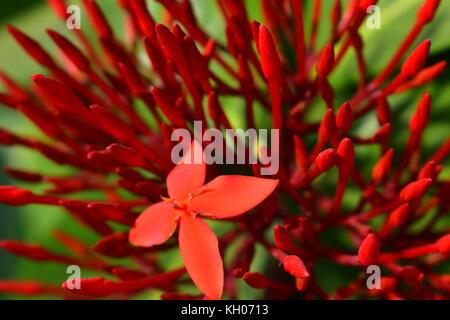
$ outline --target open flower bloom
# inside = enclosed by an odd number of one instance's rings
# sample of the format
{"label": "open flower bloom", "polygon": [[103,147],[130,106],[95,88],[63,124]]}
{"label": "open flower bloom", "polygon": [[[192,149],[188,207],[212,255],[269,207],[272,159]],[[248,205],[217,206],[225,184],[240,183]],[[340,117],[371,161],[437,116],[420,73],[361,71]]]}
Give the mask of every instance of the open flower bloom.
{"label": "open flower bloom", "polygon": [[218,239],[202,217],[217,219],[224,219],[237,216],[246,212],[259,204],[273,192],[278,184],[278,180],[232,175],[218,177],[205,185],[206,165],[202,157],[201,161],[193,161],[193,157],[204,154],[199,143],[194,141],[189,150],[182,160],[170,173],[167,178],[167,186],[169,197],[163,201],[152,205],[141,214],[130,232],[129,238],[132,245],[147,247],[161,244],[167,241],[174,233],[180,223],[179,238],[179,246],[186,269],[196,286],[210,299],[220,299],[222,295],[224,278],[223,263],[219,252]]}

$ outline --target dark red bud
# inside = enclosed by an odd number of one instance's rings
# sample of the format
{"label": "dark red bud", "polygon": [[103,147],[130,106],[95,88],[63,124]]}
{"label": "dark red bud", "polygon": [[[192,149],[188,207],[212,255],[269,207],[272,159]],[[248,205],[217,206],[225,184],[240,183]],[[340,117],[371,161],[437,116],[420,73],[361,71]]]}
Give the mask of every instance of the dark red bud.
{"label": "dark red bud", "polygon": [[49,54],[35,41],[27,36],[23,33],[17,29],[11,26],[6,26],[6,28],[10,33],[29,55],[41,65],[49,67],[54,66],[53,60]]}
{"label": "dark red bud", "polygon": [[131,253],[131,249],[128,244],[128,233],[116,233],[107,236],[98,241],[93,248],[95,251],[108,256],[118,258],[122,258],[127,256]]}
{"label": "dark red bud", "polygon": [[125,164],[129,166],[136,167],[144,167],[148,164],[147,163],[145,159],[142,155],[142,154],[131,148],[122,145],[116,144],[111,144],[107,149],[112,152],[112,153],[116,159]]}
{"label": "dark red bud", "polygon": [[90,69],[90,62],[86,56],[74,45],[67,39],[58,33],[52,30],[47,30],[47,32],[53,40],[66,56],[76,67],[83,71],[86,71]]}

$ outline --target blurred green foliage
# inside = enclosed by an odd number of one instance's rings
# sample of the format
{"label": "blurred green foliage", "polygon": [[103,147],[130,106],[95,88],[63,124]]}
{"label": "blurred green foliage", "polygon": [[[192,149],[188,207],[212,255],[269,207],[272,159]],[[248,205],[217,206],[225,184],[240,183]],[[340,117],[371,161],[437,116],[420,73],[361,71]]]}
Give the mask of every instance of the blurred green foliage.
{"label": "blurred green foliage", "polygon": [[[54,16],[43,0],[0,1],[0,68],[25,85],[30,84],[29,75],[47,72],[31,60],[11,38],[2,27],[7,24],[12,24],[30,35],[53,53],[56,49],[45,33],[45,29],[51,28],[70,36],[64,24]],[[59,209],[40,206],[29,206],[25,208],[15,208],[0,206],[0,239],[12,238],[41,244],[54,251],[65,253],[64,249],[53,240],[52,230],[61,229],[91,244],[96,243],[96,235],[81,225]],[[394,97],[390,101],[394,111],[393,145],[396,150],[401,151],[407,138],[408,120],[418,101],[418,97],[426,90],[430,91],[433,97],[432,125],[426,130],[424,141],[425,156],[431,154],[450,134],[450,114],[449,109],[450,83],[449,70],[437,80],[424,88]],[[382,11],[382,30],[361,29],[365,45],[365,55],[368,61],[370,74],[374,75],[382,69],[414,23],[415,13],[422,0],[379,0]],[[64,266],[48,263],[35,263],[0,252],[0,278],[37,279],[49,283],[62,283],[67,277]],[[436,18],[420,36],[420,40],[430,38],[433,44],[429,64],[448,58],[450,54],[450,1],[442,1],[441,7]],[[11,166],[18,168],[55,174],[69,173],[72,169],[55,165],[36,153],[20,147],[11,148],[7,151],[1,147],[0,167]],[[337,89],[337,105],[349,99],[356,89],[357,77],[354,52],[350,52],[332,78],[332,84]],[[224,23],[214,0],[193,0],[195,13],[208,32],[219,41],[224,42]],[[331,292],[354,276],[353,270],[343,269],[326,260],[321,260],[316,267],[316,273],[322,276],[317,280],[327,291]],[[37,129],[26,120],[3,107],[0,111],[0,125],[18,133],[43,138]],[[105,11],[118,36],[122,37],[123,15],[115,0],[103,0],[98,2]],[[367,175],[379,155],[378,148],[357,148],[357,160]],[[240,127],[244,103],[238,99],[228,99],[224,104],[233,124]],[[318,45],[322,46],[327,40],[330,28],[328,14],[333,1],[324,1],[324,14],[319,32]],[[358,121],[355,132],[367,136],[371,135],[378,126],[371,114]],[[348,248],[348,239],[337,229],[324,235],[323,241]],[[252,270],[263,272],[270,260],[264,250],[259,248]],[[251,19],[262,21],[262,14],[257,0],[246,0]],[[175,251],[161,257],[167,268],[180,265],[179,253]],[[258,298],[261,293],[239,282],[241,298]],[[332,194],[336,173],[332,171],[318,182]],[[324,111],[321,102],[316,100],[311,118],[319,119]],[[351,209],[358,194],[354,192],[347,192],[344,207]],[[95,38],[84,14],[82,27],[95,43]],[[153,1],[147,0],[155,17],[160,17],[160,6]],[[306,11],[306,25],[310,26],[311,1],[305,1]],[[267,118],[262,112],[258,117],[261,126],[267,126]],[[138,298],[158,298],[158,292],[152,292]],[[224,230],[224,223],[213,226],[220,235]],[[12,184],[2,173],[0,184]],[[450,178],[448,161],[443,177]],[[26,186],[38,192],[45,187]],[[83,278],[94,275],[83,271]],[[76,0],[70,4],[80,4]]]}

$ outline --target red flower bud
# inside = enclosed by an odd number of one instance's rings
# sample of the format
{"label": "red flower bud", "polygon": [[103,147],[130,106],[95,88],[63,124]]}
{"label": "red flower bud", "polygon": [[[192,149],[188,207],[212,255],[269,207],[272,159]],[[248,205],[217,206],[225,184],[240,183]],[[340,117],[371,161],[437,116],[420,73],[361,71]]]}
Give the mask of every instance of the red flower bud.
{"label": "red flower bud", "polygon": [[129,2],[131,10],[136,18],[139,26],[140,31],[142,35],[151,39],[155,39],[156,34],[155,33],[155,23],[153,19],[149,13],[147,9],[145,0],[131,0]]}
{"label": "red flower bud", "polygon": [[400,270],[399,275],[404,282],[411,284],[416,284],[424,280],[425,276],[423,272],[416,268],[411,266],[405,266]]}
{"label": "red flower bud", "polygon": [[421,8],[419,10],[417,16],[417,20],[422,24],[426,24],[431,21],[434,17],[441,0],[426,0],[423,4]]}
{"label": "red flower bud", "polygon": [[246,272],[248,273],[244,274],[243,279],[247,284],[253,288],[260,289],[267,288],[268,284],[268,280],[263,274],[256,272]]}
{"label": "red flower bud", "polygon": [[373,141],[377,143],[386,143],[391,135],[392,128],[391,124],[387,123],[386,123],[375,133],[373,137]]}
{"label": "red flower bud", "polygon": [[28,244],[16,241],[6,240],[0,242],[0,247],[8,251],[17,255],[23,256],[33,260],[40,261],[46,261],[51,259],[55,256],[48,251],[40,246]]}
{"label": "red flower bud", "polygon": [[67,10],[67,6],[64,2],[64,0],[47,0],[52,9],[61,19],[65,21],[67,19],[68,15]]}
{"label": "red flower bud", "polygon": [[11,26],[6,26],[6,28],[10,33],[29,55],[41,65],[49,67],[54,66],[54,61],[46,51],[35,41],[27,36],[23,33],[17,29]]}
{"label": "red flower bud", "polygon": [[128,244],[128,233],[116,233],[107,236],[103,238],[98,242],[97,242],[93,248],[95,251],[108,256],[118,258],[126,257],[131,253],[131,249]]}
{"label": "red flower bud", "polygon": [[141,76],[135,68],[130,68],[127,64],[123,63],[119,63],[118,66],[121,73],[131,92],[136,96],[142,96],[149,93],[149,84],[146,79]]}
{"label": "red flower bud", "polygon": [[73,114],[77,115],[83,118],[92,118],[88,110],[82,101],[70,89],[58,82],[40,74],[35,74],[31,78],[36,84],[48,99],[56,106],[63,111]]}
{"label": "red flower bud", "polygon": [[341,166],[349,168],[353,166],[355,157],[353,142],[348,138],[345,138],[345,139],[341,141],[336,152],[337,156],[338,156],[338,160]]}
{"label": "red flower bud", "polygon": [[276,246],[281,250],[289,252],[296,252],[298,249],[296,245],[294,244],[291,236],[287,230],[282,226],[278,225],[277,224],[274,228],[274,241]]}
{"label": "red flower bud", "polygon": [[83,3],[86,8],[90,21],[98,33],[102,38],[109,39],[113,38],[113,31],[106,19],[97,3],[93,0],[83,0]]}
{"label": "red flower bud", "polygon": [[47,30],[48,34],[67,57],[76,67],[83,71],[86,71],[90,69],[90,62],[86,56],[74,45],[67,39],[53,30]]}
{"label": "red flower bud", "polygon": [[22,206],[30,204],[33,200],[33,195],[30,191],[23,189],[18,188],[14,186],[0,186],[0,203],[1,203],[13,206]]}
{"label": "red flower bud", "polygon": [[414,132],[421,132],[427,127],[430,115],[431,107],[431,97],[429,93],[424,93],[421,99],[418,107],[416,111],[412,117],[409,124],[410,129]]}
{"label": "red flower bud", "polygon": [[389,123],[391,118],[391,114],[390,107],[385,97],[383,96],[378,99],[377,110],[377,115],[379,123],[382,125]]}
{"label": "red flower bud", "polygon": [[334,48],[332,43],[328,43],[322,52],[318,62],[316,66],[317,73],[321,76],[326,77],[332,70],[333,69],[335,56],[334,55]]}
{"label": "red flower bud", "polygon": [[183,116],[181,110],[177,106],[175,101],[173,101],[171,97],[156,87],[152,87],[151,91],[156,102],[165,116],[176,126],[184,127]]}
{"label": "red flower bud", "polygon": [[404,223],[407,219],[409,215],[410,206],[408,203],[404,203],[406,204],[403,204],[392,212],[389,216],[388,221],[388,225],[392,228],[397,228],[404,224]]}
{"label": "red flower bud", "polygon": [[380,252],[380,244],[378,239],[375,234],[371,233],[364,239],[360,247],[358,252],[358,256],[360,263],[364,266],[369,266],[377,263]]}
{"label": "red flower bud", "polygon": [[450,234],[447,235],[439,239],[436,244],[438,251],[443,254],[447,254],[450,253]]}
{"label": "red flower bud", "polygon": [[304,279],[309,277],[310,275],[305,265],[301,259],[297,256],[293,255],[289,256],[286,256],[283,260],[284,269],[290,274],[295,277]]}
{"label": "red flower bud", "polygon": [[385,154],[378,162],[374,167],[372,171],[372,179],[373,179],[375,183],[380,184],[386,177],[389,173],[391,169],[394,157],[394,150],[390,148]]}
{"label": "red flower bud", "polygon": [[353,112],[351,106],[348,102],[345,102],[341,107],[338,112],[336,118],[336,126],[341,130],[345,132],[349,130],[351,128],[353,121]]}
{"label": "red flower bud", "polygon": [[112,154],[116,159],[125,164],[129,166],[138,167],[144,167],[148,164],[147,163],[145,159],[142,155],[142,154],[131,148],[122,145],[116,144],[111,144],[107,149],[112,152]]}
{"label": "red flower bud", "polygon": [[183,48],[179,39],[164,25],[158,24],[156,27],[156,31],[159,41],[164,52],[167,57],[173,62],[177,64],[182,64],[187,62],[185,54]]}
{"label": "red flower bud", "polygon": [[328,109],[325,114],[322,120],[320,125],[318,134],[319,140],[323,142],[330,141],[333,136],[335,133],[335,120],[333,111],[330,109]]}
{"label": "red flower bud", "polygon": [[38,182],[42,181],[43,177],[41,175],[29,172],[8,168],[6,168],[5,171],[8,175],[16,179],[24,181],[33,182]]}
{"label": "red flower bud", "polygon": [[315,160],[315,165],[319,168],[321,172],[326,172],[330,170],[336,163],[337,158],[336,157],[336,153],[334,149],[328,149],[318,154]]}
{"label": "red flower bud", "polygon": [[401,72],[402,76],[408,79],[413,77],[417,75],[424,67],[428,58],[431,44],[431,40],[424,40],[410,55],[403,64]]}
{"label": "red flower bud", "polygon": [[404,187],[401,192],[400,194],[400,198],[404,201],[406,202],[410,202],[415,200],[423,196],[432,183],[432,179],[428,178],[426,178],[411,183]]}
{"label": "red flower bud", "polygon": [[421,170],[419,173],[418,178],[419,179],[430,178],[434,180],[439,173],[439,168],[434,161],[429,161]]}
{"label": "red flower bud", "polygon": [[18,281],[0,280],[0,292],[9,294],[13,294],[33,296],[43,294],[45,293],[46,289],[44,285],[38,282],[32,281]]}
{"label": "red flower bud", "polygon": [[261,25],[259,29],[259,50],[261,58],[261,64],[265,77],[270,80],[279,77],[281,70],[281,64],[274,41],[270,32],[267,28]]}
{"label": "red flower bud", "polygon": [[305,145],[299,136],[295,135],[294,138],[294,144],[296,160],[298,167],[303,169],[304,171],[308,167],[309,161],[308,153],[307,149]]}

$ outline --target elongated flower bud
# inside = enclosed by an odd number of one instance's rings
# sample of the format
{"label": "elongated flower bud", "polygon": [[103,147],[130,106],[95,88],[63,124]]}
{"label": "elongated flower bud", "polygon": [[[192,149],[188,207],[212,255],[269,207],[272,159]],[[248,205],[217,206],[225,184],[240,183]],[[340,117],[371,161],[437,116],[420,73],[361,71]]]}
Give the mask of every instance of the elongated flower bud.
{"label": "elongated flower bud", "polygon": [[436,244],[439,252],[443,254],[447,254],[450,253],[450,234],[439,239]]}
{"label": "elongated flower bud", "polygon": [[321,172],[326,172],[330,170],[336,163],[337,160],[336,153],[334,149],[328,149],[318,154],[315,160],[315,165],[319,168]]}
{"label": "elongated flower bud", "polygon": [[49,260],[53,258],[53,254],[52,254],[45,249],[40,246],[36,245],[32,245],[16,241],[5,240],[0,242],[0,247],[12,253],[29,258],[33,260],[40,261],[45,261]]}
{"label": "elongated flower bud", "polygon": [[33,195],[30,191],[23,189],[18,188],[14,186],[0,186],[0,203],[7,204],[13,206],[21,206],[29,204],[33,201]]}
{"label": "elongated flower bud", "polygon": [[401,72],[402,76],[408,79],[413,77],[417,75],[424,67],[428,58],[431,44],[431,40],[424,40],[410,55],[403,64]]}
{"label": "elongated flower bud", "polygon": [[116,233],[107,236],[103,238],[98,242],[97,242],[93,248],[95,251],[111,257],[120,258],[128,256],[131,252],[131,249],[128,244],[128,234],[124,233]]}
{"label": "elongated flower bud", "polygon": [[417,20],[422,24],[426,24],[430,22],[434,17],[437,10],[440,4],[441,0],[426,0],[421,7],[418,12],[417,16]]}
{"label": "elongated flower bud", "polygon": [[49,67],[54,65],[54,61],[46,51],[42,49],[42,47],[35,41],[27,36],[23,33],[17,29],[11,26],[7,26],[6,28],[29,55],[41,65]]}
{"label": "elongated flower bud", "polygon": [[411,130],[415,132],[421,132],[427,127],[430,115],[431,107],[431,97],[429,93],[425,93],[422,97],[420,101],[419,105],[416,111],[412,117],[409,124]]}
{"label": "elongated flower bud", "polygon": [[411,183],[402,189],[400,196],[401,199],[406,202],[410,202],[417,199],[423,196],[432,183],[432,179],[428,178],[426,178]]}
{"label": "elongated flower bud", "polygon": [[397,228],[401,226],[405,222],[409,215],[410,206],[408,203],[404,203],[406,204],[403,204],[392,212],[389,216],[388,220],[388,224],[390,228]]}
{"label": "elongated flower bud", "polygon": [[324,142],[329,141],[330,141],[333,136],[335,133],[335,119],[333,111],[330,109],[328,109],[325,114],[322,120],[320,125],[318,134],[319,140]]}
{"label": "elongated flower bud", "polygon": [[70,89],[58,82],[40,74],[35,74],[31,78],[47,97],[53,103],[60,109],[71,114],[79,115],[83,118],[90,118],[89,112],[85,105]]}
{"label": "elongated flower bud", "polygon": [[156,33],[165,54],[171,61],[178,64],[182,64],[186,62],[186,57],[183,48],[179,39],[164,25],[158,24],[156,27]]}
{"label": "elongated flower bud", "polygon": [[261,57],[261,64],[265,77],[270,80],[279,77],[281,70],[281,64],[274,41],[270,32],[267,28],[261,25],[259,29],[259,49]]}
{"label": "elongated flower bud", "polygon": [[284,269],[290,274],[295,277],[305,279],[309,277],[310,275],[305,265],[301,259],[297,256],[292,255],[290,256],[286,256],[283,260]]}
{"label": "elongated flower bud", "polygon": [[141,167],[145,167],[147,163],[146,163],[145,159],[142,155],[142,154],[131,148],[126,147],[118,144],[111,144],[107,149],[112,152],[112,154],[117,160],[130,166]]}
{"label": "elongated flower bud", "polygon": [[336,153],[338,157],[338,160],[341,166],[349,168],[353,166],[355,158],[354,148],[353,143],[349,138],[345,138],[347,139],[342,140],[338,147]]}
{"label": "elongated flower bud", "polygon": [[336,118],[336,126],[341,130],[345,132],[349,130],[351,128],[353,121],[353,114],[351,106],[348,102],[345,102],[341,107],[338,112]]}
{"label": "elongated flower bud", "polygon": [[372,171],[372,179],[378,184],[382,182],[386,177],[390,171],[391,169],[394,157],[394,151],[395,150],[391,149],[390,150],[385,153],[385,154],[378,162],[374,167]]}
{"label": "elongated flower bud", "polygon": [[107,21],[103,13],[97,3],[93,0],[83,0],[84,6],[85,6],[91,23],[98,33],[102,38],[109,39],[113,38],[113,31],[111,27]]}
{"label": "elongated flower bud", "polygon": [[289,233],[283,226],[277,225],[274,228],[274,241],[276,246],[281,250],[289,252],[296,252],[297,248],[293,242],[292,238]]}
{"label": "elongated flower bud", "polygon": [[434,161],[429,161],[421,170],[419,173],[418,178],[419,179],[430,178],[434,180],[439,173],[439,168]]}
{"label": "elongated flower bud", "polygon": [[325,47],[322,53],[316,66],[317,73],[322,76],[325,77],[332,71],[334,63],[335,56],[334,55],[334,48],[332,44],[328,43]]}
{"label": "elongated flower bud", "polygon": [[86,71],[90,69],[90,62],[86,56],[75,46],[67,39],[53,30],[47,30],[47,34],[48,33],[52,39],[63,52],[72,63],[78,68],[83,71]]}
{"label": "elongated flower bud", "polygon": [[364,266],[369,266],[377,263],[380,252],[380,244],[378,239],[375,234],[371,233],[365,238],[360,247],[358,252],[358,256],[360,263]]}

